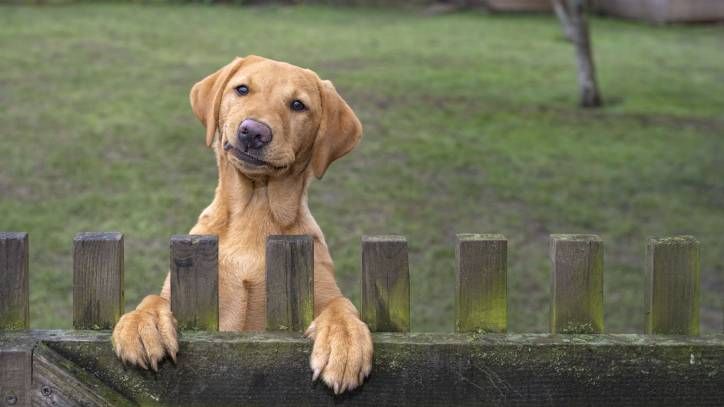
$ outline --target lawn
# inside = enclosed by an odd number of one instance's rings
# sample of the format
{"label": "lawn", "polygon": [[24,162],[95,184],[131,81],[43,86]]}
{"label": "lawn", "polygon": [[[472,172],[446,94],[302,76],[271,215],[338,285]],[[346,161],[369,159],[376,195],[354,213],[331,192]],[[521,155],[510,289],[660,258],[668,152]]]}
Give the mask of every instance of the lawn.
{"label": "lawn", "polygon": [[512,332],[547,331],[550,267],[547,252],[549,233],[599,233],[605,241],[606,330],[613,332],[640,332],[643,322],[643,258],[646,237],[690,233],[702,241],[702,332],[721,331],[724,278],[724,26],[655,26],[604,19],[592,21],[594,46],[606,107],[592,112],[578,109],[573,50],[562,38],[556,19],[548,15],[516,16],[467,13],[430,17],[406,10],[300,7],[247,7],[180,5],[82,5],[0,8],[0,229],[31,233],[31,323],[33,327],[70,327],[72,318],[72,236],[79,231],[123,231],[126,237],[126,307],[131,310],[143,295],[158,291],[168,267],[168,237],[186,232],[211,199],[216,180],[213,155],[203,144],[203,130],[188,106],[188,92],[192,84],[238,55],[257,54],[312,68],[333,82],[362,119],[366,135],[358,149],[338,163],[310,191],[310,206],[327,237],[344,293],[359,302],[360,239],[363,234],[397,233],[408,236],[411,260],[413,330],[448,331],[453,328],[454,236],[460,232],[504,233],[509,239],[509,319]]}

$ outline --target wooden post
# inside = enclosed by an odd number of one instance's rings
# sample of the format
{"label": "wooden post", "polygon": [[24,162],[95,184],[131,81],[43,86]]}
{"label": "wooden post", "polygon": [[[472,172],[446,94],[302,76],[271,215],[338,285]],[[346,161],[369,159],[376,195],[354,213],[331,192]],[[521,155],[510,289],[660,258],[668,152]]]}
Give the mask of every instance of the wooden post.
{"label": "wooden post", "polygon": [[29,325],[29,294],[28,271],[28,259],[29,249],[27,233],[0,232],[0,330],[28,329]]}
{"label": "wooden post", "polygon": [[78,233],[74,239],[73,310],[75,329],[112,329],[124,311],[124,295],[123,291],[124,267],[124,246],[122,233]]}
{"label": "wooden post", "polygon": [[551,333],[602,333],[604,328],[603,305],[603,243],[597,235],[573,235],[551,234],[550,253],[553,268],[552,277]]}
{"label": "wooden post", "polygon": [[218,268],[218,236],[206,235],[176,235],[171,237],[170,243],[171,293],[171,306],[172,312],[177,320],[178,328],[182,330],[196,330],[219,331]]}
{"label": "wooden post", "polygon": [[32,349],[25,347],[20,347],[16,348],[0,348],[0,406],[16,407],[20,406],[25,407],[31,407],[32,361]]}
{"label": "wooden post", "polygon": [[700,254],[699,243],[692,235],[659,239],[653,238],[648,241],[646,259],[645,316],[645,334],[666,334],[699,335],[700,309]]}
{"label": "wooden post", "polygon": [[362,240],[362,297],[361,312],[362,318],[373,332],[410,332],[410,296],[408,251],[407,240],[402,236],[365,236]]}
{"label": "wooden post", "polygon": [[457,332],[488,332],[505,333],[507,328],[507,240],[504,236],[497,234],[458,234],[456,248],[457,277],[456,282],[456,300],[455,307]]}
{"label": "wooden post", "polygon": [[314,246],[312,236],[302,235],[273,235],[268,237],[266,244],[266,312],[267,318],[266,327],[267,331],[285,331],[304,332],[314,319]]}

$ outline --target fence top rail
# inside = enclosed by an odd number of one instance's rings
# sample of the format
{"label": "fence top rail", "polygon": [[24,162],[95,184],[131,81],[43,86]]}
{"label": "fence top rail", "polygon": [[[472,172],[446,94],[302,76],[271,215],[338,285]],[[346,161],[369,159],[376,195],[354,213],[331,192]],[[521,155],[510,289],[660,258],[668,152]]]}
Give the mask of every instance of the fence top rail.
{"label": "fence top rail", "polygon": [[[590,346],[677,347],[691,345],[707,347],[724,347],[724,333],[713,333],[696,336],[673,335],[617,334],[561,334],[539,333],[487,333],[407,332],[376,332],[371,334],[375,343],[381,343],[403,345],[468,345],[472,344],[496,346]],[[111,341],[111,330],[95,330],[31,329],[20,331],[0,331],[0,347],[7,349],[16,344],[20,346],[28,341],[57,342],[100,342]],[[312,341],[301,333],[285,331],[263,332],[233,332],[187,331],[179,338],[179,342],[207,342],[223,344],[246,343],[306,343],[311,346]]]}

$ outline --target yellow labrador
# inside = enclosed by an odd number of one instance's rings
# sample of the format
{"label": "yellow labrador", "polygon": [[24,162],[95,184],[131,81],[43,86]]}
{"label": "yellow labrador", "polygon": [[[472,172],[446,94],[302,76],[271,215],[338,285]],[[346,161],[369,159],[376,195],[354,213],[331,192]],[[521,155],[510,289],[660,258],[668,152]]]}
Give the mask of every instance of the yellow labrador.
{"label": "yellow labrador", "polygon": [[[189,97],[193,111],[206,128],[206,142],[215,152],[218,165],[219,180],[213,201],[202,213],[190,233],[218,235],[219,241],[219,319],[221,331],[252,331],[265,329],[265,241],[270,234],[306,234],[314,237],[314,272],[315,318],[306,333],[314,342],[310,363],[314,379],[319,377],[337,393],[360,386],[371,370],[373,347],[369,330],[352,303],[342,295],[335,281],[333,264],[323,234],[307,206],[307,189],[313,177],[321,178],[331,163],[351,151],[362,137],[362,127],[357,117],[329,81],[322,80],[311,70],[256,56],[239,57],[193,86]],[[168,275],[160,295],[148,295],[135,310],[122,316],[112,333],[115,351],[121,361],[156,370],[159,361],[167,355],[175,360],[178,347],[175,320],[170,309],[170,281]]]}

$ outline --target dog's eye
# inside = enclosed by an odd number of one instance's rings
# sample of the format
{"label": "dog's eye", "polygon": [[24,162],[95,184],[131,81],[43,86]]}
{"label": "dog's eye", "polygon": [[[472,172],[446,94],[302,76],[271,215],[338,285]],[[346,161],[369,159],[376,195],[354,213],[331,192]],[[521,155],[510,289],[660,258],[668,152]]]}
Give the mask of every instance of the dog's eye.
{"label": "dog's eye", "polygon": [[235,88],[236,93],[241,96],[247,95],[249,92],[249,88],[245,85],[240,85]]}
{"label": "dog's eye", "polygon": [[290,107],[292,110],[297,111],[301,111],[306,110],[306,106],[300,101],[299,100],[295,100],[291,102]]}

